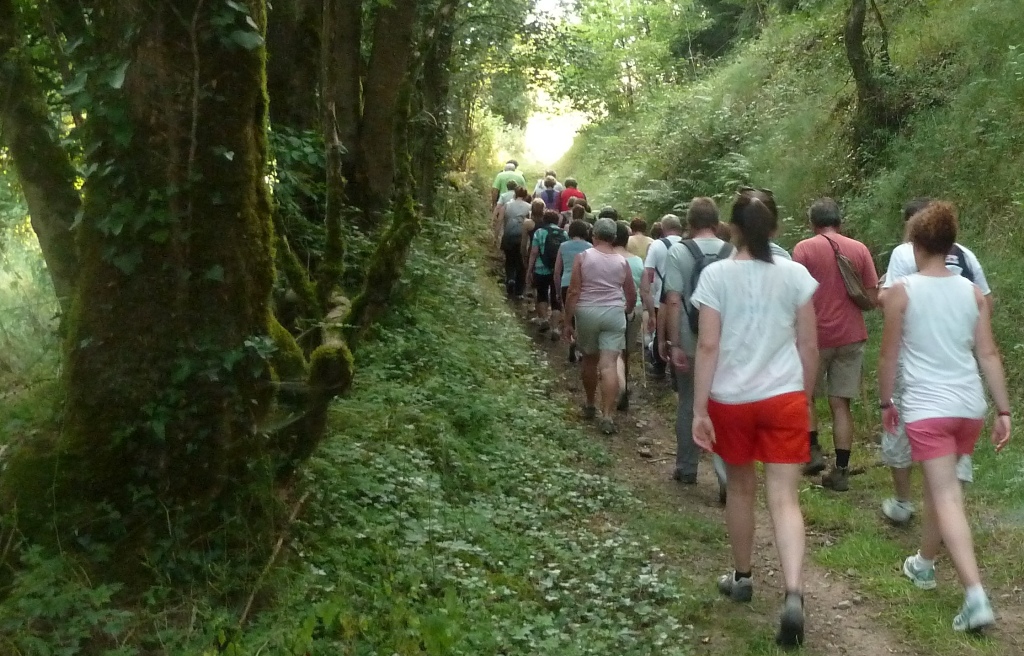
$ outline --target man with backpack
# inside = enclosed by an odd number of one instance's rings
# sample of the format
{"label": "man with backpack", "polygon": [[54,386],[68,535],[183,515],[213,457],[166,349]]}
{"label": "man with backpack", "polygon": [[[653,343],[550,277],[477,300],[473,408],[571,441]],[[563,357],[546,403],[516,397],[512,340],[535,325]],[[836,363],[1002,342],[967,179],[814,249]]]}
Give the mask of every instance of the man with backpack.
{"label": "man with backpack", "polygon": [[[883,463],[891,469],[895,496],[887,498],[882,502],[882,512],[891,521],[897,524],[905,524],[910,521],[915,509],[911,498],[910,469],[912,461],[909,443],[901,422],[893,433],[883,430],[881,450]],[[981,265],[974,253],[959,243],[955,243],[946,260],[946,265],[949,270],[966,278],[978,286],[992,310],[992,294]],[[902,278],[918,272],[912,244],[906,242],[893,249],[881,286],[880,302],[884,305],[886,291]],[[933,201],[929,198],[915,198],[904,205],[902,214],[905,225]],[[958,479],[965,484],[973,481],[973,464],[970,456],[959,457],[956,470]],[[893,400],[899,408],[901,389],[901,375],[898,369],[896,388]]]}
{"label": "man with backpack", "polygon": [[[812,298],[816,316],[819,353],[818,378],[814,397],[827,396],[832,419],[835,454],[834,467],[822,477],[822,487],[843,493],[849,489],[849,464],[853,441],[853,419],[850,400],[860,396],[864,350],[868,335],[862,312],[877,304],[878,278],[869,249],[862,243],[839,233],[842,217],[838,204],[829,197],[814,201],[809,211],[809,220],[815,236],[797,243],[793,253],[794,261],[803,265],[819,284]],[[804,470],[807,475],[817,474],[826,468],[818,440],[816,415],[812,410],[809,436],[811,457]],[[857,276],[863,293],[862,307],[851,293],[850,283],[843,276]]]}
{"label": "man with backpack", "polygon": [[[554,188],[556,192],[561,193],[565,188],[563,184],[558,181],[556,173],[554,170],[547,170],[545,173],[545,177],[538,180],[533,191],[533,198],[541,198],[541,194],[545,190],[547,178],[550,178],[554,180]],[[558,207],[554,208],[548,208],[551,209],[559,209]]]}
{"label": "man with backpack", "polygon": [[544,181],[544,187],[540,193],[534,196],[544,201],[546,209],[560,212],[561,198],[561,192],[556,186],[557,181],[554,177],[549,175]]}
{"label": "man with backpack", "polygon": [[662,301],[663,285],[665,277],[665,264],[670,248],[682,240],[682,223],[677,216],[668,213],[660,221],[664,236],[651,243],[645,262],[645,273],[641,286],[641,295],[645,309],[648,313],[648,321],[647,332],[656,334],[654,345],[651,351],[651,362],[650,373],[655,379],[664,379],[667,364],[658,351],[659,334],[664,332],[664,316],[659,322],[658,309]]}
{"label": "man with backpack", "polygon": [[[560,290],[556,285],[560,285],[560,281],[555,281],[554,270],[560,246],[568,239],[567,233],[558,226],[560,214],[553,210],[546,210],[543,215],[543,225],[534,232],[527,271],[528,283],[533,285],[536,290],[536,307],[537,315],[541,320],[541,333],[549,330],[553,341],[557,340],[560,334],[557,328],[560,324],[561,309]],[[550,321],[547,316],[549,304],[551,309]]]}
{"label": "man with backpack", "polygon": [[[685,484],[696,484],[701,449],[693,441],[694,372],[692,365],[696,353],[698,309],[691,304],[690,300],[702,272],[714,262],[729,258],[734,250],[731,244],[718,238],[719,210],[711,198],[702,197],[692,199],[688,209],[689,238],[673,244],[668,250],[664,265],[664,301],[660,309],[664,313],[665,329],[658,336],[658,350],[663,358],[670,361],[676,372],[678,398],[676,427],[677,447],[674,479]],[[713,462],[718,479],[720,500],[724,503],[726,477],[723,461],[715,454]]]}

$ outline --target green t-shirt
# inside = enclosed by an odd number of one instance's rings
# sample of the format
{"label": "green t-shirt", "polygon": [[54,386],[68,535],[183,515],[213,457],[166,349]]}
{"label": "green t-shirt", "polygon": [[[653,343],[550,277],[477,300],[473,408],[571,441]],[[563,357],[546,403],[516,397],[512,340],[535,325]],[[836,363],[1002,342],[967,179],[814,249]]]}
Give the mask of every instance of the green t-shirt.
{"label": "green t-shirt", "polygon": [[507,184],[510,179],[516,181],[519,186],[524,187],[526,186],[526,181],[523,175],[518,171],[503,171],[498,173],[491,188],[499,190],[499,192],[503,192],[507,191]]}

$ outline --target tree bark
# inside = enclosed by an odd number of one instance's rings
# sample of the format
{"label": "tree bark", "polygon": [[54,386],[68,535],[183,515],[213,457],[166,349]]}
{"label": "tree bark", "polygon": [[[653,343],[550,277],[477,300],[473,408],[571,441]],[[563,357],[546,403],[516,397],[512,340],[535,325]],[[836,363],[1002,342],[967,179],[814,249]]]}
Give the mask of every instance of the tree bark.
{"label": "tree bark", "polygon": [[341,175],[348,180],[354,179],[362,110],[362,78],[364,67],[361,51],[362,33],[362,0],[324,0],[325,21],[324,30],[324,51],[325,73],[323,81],[325,97],[329,106],[330,125],[324,126],[329,135],[332,129],[336,132],[342,164]]}
{"label": "tree bark", "polygon": [[414,161],[417,174],[417,198],[421,206],[429,210],[433,205],[438,179],[438,171],[441,165],[449,128],[449,115],[448,108],[451,74],[450,65],[455,35],[454,14],[458,4],[452,0],[442,4],[428,33],[428,44],[423,59],[422,71],[419,80],[419,95],[422,105],[422,119],[416,122],[418,135],[418,151],[415,155]]}
{"label": "tree bark", "polygon": [[[76,495],[91,501],[108,500],[122,512],[150,512],[156,507],[192,503],[202,511],[268,475],[267,446],[257,430],[271,403],[268,359],[271,285],[273,280],[271,209],[265,177],[267,156],[264,29],[266,0],[243,0],[230,25],[223,26],[224,3],[183,0],[173,3],[128,2],[94,12],[97,37],[88,55],[96,66],[112,59],[127,62],[122,87],[99,80],[88,90],[97,105],[86,115],[86,154],[92,173],[85,181],[80,241],[82,270],[68,327],[65,377],[67,392],[65,460]],[[130,43],[117,42],[127,24],[137,29]]]}
{"label": "tree bark", "polygon": [[71,228],[82,203],[75,187],[76,173],[67,153],[56,138],[57,130],[50,117],[45,96],[29,60],[22,55],[19,30],[11,0],[0,0],[0,135],[10,152],[47,268],[63,313],[68,311],[74,283],[78,274],[78,259]]}
{"label": "tree bark", "polygon": [[272,124],[286,126],[298,130],[315,129],[319,121],[317,90],[320,71],[321,12],[319,3],[312,0],[277,0],[268,16],[267,39],[267,85],[270,104],[270,115]]}
{"label": "tree bark", "polygon": [[402,84],[407,78],[417,14],[417,2],[413,0],[396,0],[389,6],[380,6],[375,20],[372,49],[364,82],[363,110],[356,161],[355,192],[359,194],[357,203],[366,215],[372,215],[384,209],[390,200],[395,174],[395,138],[396,120],[400,113],[399,101]]}

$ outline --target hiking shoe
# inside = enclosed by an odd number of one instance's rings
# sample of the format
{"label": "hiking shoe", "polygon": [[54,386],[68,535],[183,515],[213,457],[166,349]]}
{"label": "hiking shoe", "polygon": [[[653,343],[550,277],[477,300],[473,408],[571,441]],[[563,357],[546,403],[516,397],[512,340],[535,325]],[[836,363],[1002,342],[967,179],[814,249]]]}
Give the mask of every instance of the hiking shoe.
{"label": "hiking shoe", "polygon": [[673,475],[674,480],[680,483],[688,485],[693,485],[697,483],[697,473],[685,473],[676,469]]}
{"label": "hiking shoe", "polygon": [[595,406],[591,405],[585,405],[582,409],[581,415],[584,420],[593,420],[596,416],[597,412]]}
{"label": "hiking shoe", "polygon": [[606,417],[600,420],[599,428],[604,435],[612,435],[617,433],[617,426],[611,418]]}
{"label": "hiking shoe", "polygon": [[556,330],[551,330],[549,335],[552,342],[556,342],[560,339],[561,335],[561,333],[559,330],[555,329]]}
{"label": "hiking shoe", "polygon": [[735,575],[735,571],[721,576],[718,580],[718,589],[720,593],[728,597],[735,602],[750,602],[752,598],[753,588],[752,579],[749,577],[742,577],[737,581]]}
{"label": "hiking shoe", "polygon": [[957,478],[963,483],[973,483],[973,466],[972,457],[969,455],[963,455],[958,458],[956,469]]}
{"label": "hiking shoe", "polygon": [[621,412],[625,412],[629,410],[630,398],[630,392],[626,390],[620,393],[616,409]]}
{"label": "hiking shoe", "polygon": [[995,617],[988,598],[984,598],[971,604],[966,599],[958,614],[953,618],[953,627],[954,631],[962,632],[966,631],[977,632],[981,631],[995,623]]}
{"label": "hiking shoe", "polygon": [[826,465],[822,451],[819,445],[812,445],[810,448],[810,460],[804,465],[803,474],[807,476],[812,476],[821,473],[826,467]]}
{"label": "hiking shoe", "polygon": [[901,501],[894,497],[886,498],[882,503],[882,512],[885,517],[893,523],[899,525],[904,525],[908,523],[915,511],[913,503],[906,501]]}
{"label": "hiking shoe", "polygon": [[844,492],[849,490],[849,472],[848,467],[835,467],[822,477],[822,486],[828,489],[839,492]]}
{"label": "hiking shoe", "polygon": [[928,568],[920,567],[918,559],[918,555],[916,554],[906,558],[903,565],[903,573],[908,578],[920,589],[925,590],[931,590],[936,588],[935,573],[934,566]]}
{"label": "hiking shoe", "polygon": [[787,593],[780,619],[780,627],[776,639],[776,644],[783,647],[800,647],[804,641],[804,621],[803,596],[796,593]]}

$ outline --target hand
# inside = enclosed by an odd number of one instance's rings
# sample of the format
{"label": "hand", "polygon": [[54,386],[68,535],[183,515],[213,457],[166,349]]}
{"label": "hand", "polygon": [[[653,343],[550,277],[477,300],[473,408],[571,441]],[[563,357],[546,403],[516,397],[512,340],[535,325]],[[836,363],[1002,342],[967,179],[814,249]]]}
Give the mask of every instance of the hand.
{"label": "hand", "polygon": [[882,410],[882,422],[884,430],[891,434],[896,434],[900,422],[899,413],[895,405],[891,405],[891,406]]}
{"label": "hand", "polygon": [[525,278],[525,286],[528,290],[533,287],[533,276],[532,272],[528,272]]}
{"label": "hand", "polygon": [[677,371],[682,372],[687,372],[690,368],[689,360],[684,350],[677,346],[672,346],[670,357],[672,364]]}
{"label": "hand", "polygon": [[572,343],[574,336],[574,330],[571,321],[567,321],[561,333],[562,340],[568,343]]}
{"label": "hand", "polygon": [[706,414],[699,414],[695,413],[692,426],[693,442],[707,451],[712,452],[716,439],[714,428],[709,416]]}
{"label": "hand", "polygon": [[653,312],[648,312],[648,318],[646,332],[651,333],[655,333],[657,328],[656,314]]}
{"label": "hand", "polygon": [[993,424],[991,439],[997,453],[1002,451],[1008,443],[1011,435],[1011,418],[1008,416],[998,416]]}

